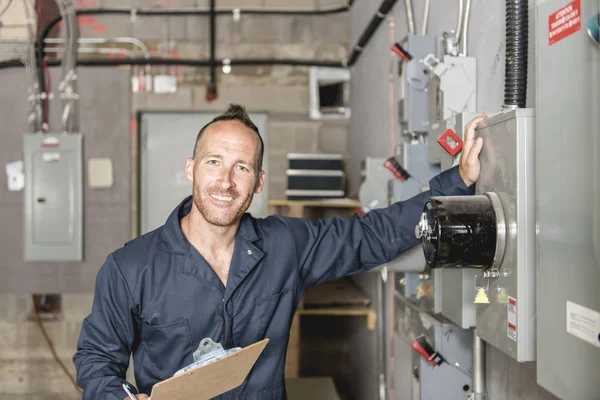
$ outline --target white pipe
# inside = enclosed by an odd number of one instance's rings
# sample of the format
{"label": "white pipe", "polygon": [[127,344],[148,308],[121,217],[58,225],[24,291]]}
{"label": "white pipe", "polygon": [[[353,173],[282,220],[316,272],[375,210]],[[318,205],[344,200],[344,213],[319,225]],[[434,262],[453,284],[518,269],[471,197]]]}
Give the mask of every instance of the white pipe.
{"label": "white pipe", "polygon": [[483,400],[487,398],[486,387],[486,344],[474,331],[473,333],[472,362],[472,366],[473,370],[472,375],[472,392],[474,400]]}
{"label": "white pipe", "polygon": [[459,0],[458,13],[457,23],[454,35],[455,35],[455,39],[454,41],[455,45],[459,43],[461,38],[463,21],[464,9],[464,0]]}
{"label": "white pipe", "polygon": [[[97,44],[120,43],[126,43],[131,44],[138,47],[142,52],[144,54],[144,58],[149,59],[151,55],[147,46],[142,42],[138,39],[131,37],[115,37],[111,38],[79,38],[78,42],[82,44]],[[48,43],[62,43],[65,41],[62,39],[58,39],[48,38],[43,42]],[[151,71],[151,66],[146,64],[146,71],[149,75]]]}
{"label": "white pipe", "polygon": [[405,0],[405,4],[407,20],[408,24],[408,30],[410,34],[415,34],[415,27],[413,10],[412,5],[412,1],[410,0]]}
{"label": "white pipe", "polygon": [[422,29],[422,35],[426,35],[427,33],[428,23],[430,8],[430,0],[425,0],[425,6],[423,18]]}
{"label": "white pipe", "polygon": [[463,56],[467,56],[468,31],[469,20],[470,16],[470,12],[471,0],[466,0],[465,12],[463,28],[461,44],[462,46],[461,55]]}

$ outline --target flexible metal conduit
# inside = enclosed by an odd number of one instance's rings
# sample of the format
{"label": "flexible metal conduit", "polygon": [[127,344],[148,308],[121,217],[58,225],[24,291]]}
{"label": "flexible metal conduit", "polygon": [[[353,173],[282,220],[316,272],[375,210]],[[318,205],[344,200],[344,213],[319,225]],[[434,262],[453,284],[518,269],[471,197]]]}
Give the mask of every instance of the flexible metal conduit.
{"label": "flexible metal conduit", "polygon": [[526,105],[527,89],[528,39],[528,2],[524,0],[506,0],[506,45],[505,68],[505,83],[504,104],[502,105],[504,109],[519,108],[524,108]]}
{"label": "flexible metal conduit", "polygon": [[395,0],[384,0],[378,10],[372,18],[370,22],[360,37],[357,43],[353,48],[352,52],[347,62],[347,66],[352,66],[357,60],[362,50],[368,43],[371,38],[378,27],[387,14],[397,1]]}

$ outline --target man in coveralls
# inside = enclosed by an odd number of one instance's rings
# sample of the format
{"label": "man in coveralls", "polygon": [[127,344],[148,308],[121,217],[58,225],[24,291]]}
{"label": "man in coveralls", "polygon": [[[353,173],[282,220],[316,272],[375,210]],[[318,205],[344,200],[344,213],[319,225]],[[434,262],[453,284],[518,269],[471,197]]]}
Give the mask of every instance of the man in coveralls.
{"label": "man in coveralls", "polygon": [[262,192],[265,176],[262,166],[263,142],[257,129],[241,106],[231,105],[227,111],[202,128],[197,138],[192,157],[187,160],[184,174],[193,184],[193,194],[182,201],[173,211],[163,226],[131,241],[108,256],[97,276],[92,312],[84,320],[74,360],[77,370],[77,384],[84,389],[83,399],[123,399],[126,395],[122,387],[132,353],[139,399],[147,399],[154,384],[170,377],[177,371],[193,362],[192,354],[202,339],[208,337],[228,348],[246,346],[266,338],[271,339],[241,387],[221,395],[217,399],[285,400],[284,367],[290,326],[298,303],[307,289],[326,281],[362,272],[395,259],[401,252],[418,244],[414,231],[426,201],[431,196],[472,194],[480,173],[479,154],[482,148],[482,139],[474,140],[475,128],[486,116],[474,118],[467,127],[459,165],[438,175],[430,181],[430,190],[384,209],[372,210],[363,217],[325,219],[315,223],[302,219],[277,216],[257,219],[246,213],[254,194]]}

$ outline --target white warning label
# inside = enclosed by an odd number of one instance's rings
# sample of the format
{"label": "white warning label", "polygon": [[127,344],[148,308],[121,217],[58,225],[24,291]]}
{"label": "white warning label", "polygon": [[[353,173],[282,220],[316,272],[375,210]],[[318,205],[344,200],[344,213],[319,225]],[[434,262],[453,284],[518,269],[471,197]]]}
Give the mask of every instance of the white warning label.
{"label": "white warning label", "polygon": [[597,347],[600,347],[600,313],[594,310],[590,309],[567,300],[566,312],[567,332]]}
{"label": "white warning label", "polygon": [[509,338],[517,342],[517,299],[510,297],[508,297],[507,308],[507,333]]}

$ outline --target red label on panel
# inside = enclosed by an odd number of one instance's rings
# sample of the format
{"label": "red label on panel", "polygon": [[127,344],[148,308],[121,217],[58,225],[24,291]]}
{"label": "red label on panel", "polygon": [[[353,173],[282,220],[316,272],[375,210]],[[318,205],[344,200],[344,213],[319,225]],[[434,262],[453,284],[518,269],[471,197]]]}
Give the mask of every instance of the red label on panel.
{"label": "red label on panel", "polygon": [[549,46],[580,30],[581,28],[581,13],[580,0],[575,0],[549,16]]}

